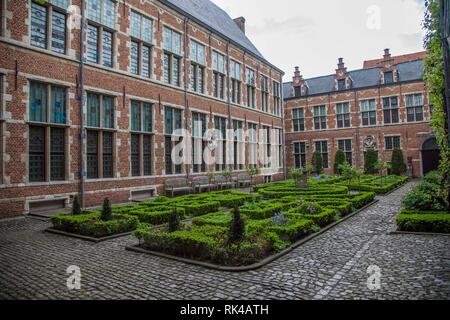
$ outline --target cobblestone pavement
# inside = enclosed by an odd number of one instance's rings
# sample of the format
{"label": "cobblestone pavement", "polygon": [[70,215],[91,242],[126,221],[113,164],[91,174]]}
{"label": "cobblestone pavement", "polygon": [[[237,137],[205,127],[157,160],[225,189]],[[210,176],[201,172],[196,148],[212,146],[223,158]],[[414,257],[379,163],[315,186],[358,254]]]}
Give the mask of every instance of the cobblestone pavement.
{"label": "cobblestone pavement", "polygon": [[[450,299],[450,237],[440,236],[393,235],[386,234],[395,228],[394,222],[396,214],[399,210],[401,197],[413,186],[411,182],[390,195],[380,198],[380,202],[369,208],[262,269],[238,274],[214,271],[147,255],[125,251],[124,246],[136,243],[132,236],[96,244],[42,232],[50,223],[30,218],[0,222],[0,299],[203,299]],[[81,268],[82,275],[81,290],[69,291],[66,286],[66,268],[74,264]],[[381,268],[381,289],[370,291],[367,285],[368,274],[367,270],[372,264]]]}

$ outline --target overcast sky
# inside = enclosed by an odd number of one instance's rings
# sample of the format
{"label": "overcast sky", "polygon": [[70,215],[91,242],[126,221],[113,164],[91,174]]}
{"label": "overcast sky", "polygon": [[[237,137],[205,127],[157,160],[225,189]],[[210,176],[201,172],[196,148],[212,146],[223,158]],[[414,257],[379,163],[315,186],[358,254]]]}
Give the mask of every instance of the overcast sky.
{"label": "overcast sky", "polygon": [[234,0],[212,0],[234,18],[242,15],[246,18],[247,34],[266,59],[286,72],[284,81],[290,81],[295,66],[299,66],[303,75],[307,78],[335,73],[338,58],[342,56],[349,70],[362,68],[363,61],[382,57],[384,48],[390,48],[393,55],[409,53],[423,50],[422,41],[423,36],[422,23],[424,11],[424,0]]}

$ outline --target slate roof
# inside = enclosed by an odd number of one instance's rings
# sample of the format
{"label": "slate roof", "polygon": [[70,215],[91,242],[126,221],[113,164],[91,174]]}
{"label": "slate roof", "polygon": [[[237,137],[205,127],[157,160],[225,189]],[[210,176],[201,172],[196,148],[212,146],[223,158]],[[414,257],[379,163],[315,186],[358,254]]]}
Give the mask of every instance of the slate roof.
{"label": "slate roof", "polygon": [[[354,70],[348,72],[349,76],[352,80],[352,89],[378,86],[381,82],[380,74],[381,72],[381,68],[377,67],[375,68]],[[417,60],[398,64],[397,67],[400,82],[404,82],[418,80],[422,80],[424,73],[424,64],[423,60]],[[308,87],[308,95],[315,95],[328,93],[337,91],[334,89],[335,83],[335,74],[325,76],[307,79],[305,81]],[[291,88],[292,82],[283,83],[283,93],[285,99],[292,98],[292,92]]]}
{"label": "slate roof", "polygon": [[161,0],[161,2],[177,7],[186,13],[220,34],[228,38],[256,56],[257,57],[266,61],[263,56],[236,24],[232,18],[223,10],[211,1],[207,0]]}

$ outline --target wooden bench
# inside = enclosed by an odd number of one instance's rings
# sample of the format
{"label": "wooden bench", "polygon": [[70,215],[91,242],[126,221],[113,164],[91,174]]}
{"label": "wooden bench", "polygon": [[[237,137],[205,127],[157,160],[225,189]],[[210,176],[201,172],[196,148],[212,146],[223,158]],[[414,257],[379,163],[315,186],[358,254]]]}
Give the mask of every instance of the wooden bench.
{"label": "wooden bench", "polygon": [[232,188],[233,186],[233,182],[228,179],[222,175],[218,175],[216,176],[215,177],[215,182],[218,187],[222,189],[225,188]]}
{"label": "wooden bench", "polygon": [[178,178],[176,179],[170,179],[165,181],[165,192],[166,196],[170,191],[172,198],[176,192],[187,192],[190,194],[193,190],[191,184],[188,179],[184,178]]}
{"label": "wooden bench", "polygon": [[244,173],[242,173],[238,175],[235,181],[236,184],[236,188],[248,186],[250,186],[252,181],[249,175]]}
{"label": "wooden bench", "polygon": [[194,177],[192,180],[192,185],[194,189],[194,193],[195,192],[198,190],[199,193],[201,193],[203,189],[207,189],[208,191],[209,192],[216,187],[216,184],[212,183],[210,183],[209,178],[206,176],[201,176],[197,177]]}

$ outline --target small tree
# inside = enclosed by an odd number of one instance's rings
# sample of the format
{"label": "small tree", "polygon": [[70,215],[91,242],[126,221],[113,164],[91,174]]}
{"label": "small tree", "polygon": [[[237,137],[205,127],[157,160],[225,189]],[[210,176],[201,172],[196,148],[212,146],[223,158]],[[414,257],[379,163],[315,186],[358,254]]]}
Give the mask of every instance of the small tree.
{"label": "small tree", "polygon": [[342,173],[342,177],[343,176],[345,180],[347,180],[348,185],[350,185],[353,178],[353,170],[351,165],[347,162],[344,162],[346,163],[340,165],[340,168],[339,168]]}
{"label": "small tree", "polygon": [[72,215],[80,215],[81,213],[81,208],[79,199],[78,195],[75,195],[73,199],[72,208]]}
{"label": "small tree", "polygon": [[375,167],[377,171],[377,172],[380,176],[380,184],[383,185],[385,181],[384,181],[388,171],[392,168],[391,167],[389,163],[385,161],[378,161]]}
{"label": "small tree", "polygon": [[209,184],[212,184],[214,180],[215,174],[213,171],[209,171],[207,175],[208,177]]}
{"label": "small tree", "polygon": [[226,178],[228,181],[231,180],[232,176],[232,170],[230,168],[226,168],[226,169],[222,171],[222,176]]}
{"label": "small tree", "polygon": [[340,166],[346,162],[346,160],[345,153],[340,149],[336,152],[335,156],[334,167],[333,166],[334,172],[334,174],[338,175],[342,175],[342,171],[340,168]]}
{"label": "small tree", "polygon": [[406,172],[407,168],[406,164],[405,163],[403,155],[403,151],[399,149],[394,149],[392,154],[392,158],[391,165],[392,166],[391,170],[392,174],[399,175],[400,175]]}
{"label": "small tree", "polygon": [[368,149],[366,152],[365,158],[364,169],[365,174],[375,174],[378,172],[377,171],[375,167],[378,161],[378,153],[376,150],[372,149]]}
{"label": "small tree", "polygon": [[313,154],[312,164],[314,173],[315,173],[318,175],[320,175],[322,173],[323,169],[323,159],[321,154],[319,151],[315,151]]}
{"label": "small tree", "polygon": [[229,234],[228,243],[229,245],[233,244],[237,244],[238,245],[243,241],[244,237],[245,228],[245,224],[241,217],[239,208],[235,207],[233,211],[233,219],[230,226],[230,230]]}
{"label": "small tree", "polygon": [[171,233],[176,231],[179,230],[180,226],[180,217],[179,215],[176,207],[174,207],[170,216],[169,217],[168,225],[169,229],[170,234]]}
{"label": "small tree", "polygon": [[101,213],[101,217],[100,217],[102,221],[107,221],[112,219],[112,211],[111,204],[109,198],[105,198],[103,204],[102,212]]}
{"label": "small tree", "polygon": [[364,174],[364,170],[359,168],[353,168],[352,170],[352,174],[353,178],[357,180],[358,182],[358,188],[360,188],[361,181],[360,181],[363,174]]}
{"label": "small tree", "polygon": [[254,186],[254,178],[258,175],[260,174],[260,167],[255,164],[253,165],[249,165],[247,168],[247,173],[249,174],[251,181],[251,185]]}

